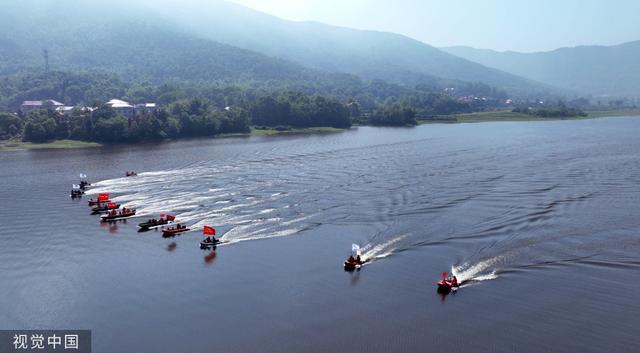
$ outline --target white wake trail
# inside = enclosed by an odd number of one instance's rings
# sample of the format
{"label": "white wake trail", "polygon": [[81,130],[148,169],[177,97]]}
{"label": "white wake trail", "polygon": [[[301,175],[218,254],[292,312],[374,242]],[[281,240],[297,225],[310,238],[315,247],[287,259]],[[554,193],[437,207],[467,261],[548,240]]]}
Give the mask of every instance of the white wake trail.
{"label": "white wake trail", "polygon": [[497,272],[496,265],[502,262],[503,258],[500,256],[497,257],[489,258],[476,263],[466,263],[456,266],[452,266],[451,273],[456,276],[459,282],[476,282],[496,279],[498,277]]}
{"label": "white wake trail", "polygon": [[398,249],[393,245],[410,235],[407,233],[383,243],[375,245],[369,244],[362,248],[362,252],[361,256],[364,261],[369,262],[377,259],[381,259],[389,256],[393,254]]}

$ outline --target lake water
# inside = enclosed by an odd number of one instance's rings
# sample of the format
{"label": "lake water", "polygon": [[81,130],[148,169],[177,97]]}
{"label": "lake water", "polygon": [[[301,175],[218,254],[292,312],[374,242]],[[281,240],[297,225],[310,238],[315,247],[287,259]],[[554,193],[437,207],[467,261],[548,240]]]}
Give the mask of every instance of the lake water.
{"label": "lake water", "polygon": [[[426,351],[481,352],[638,352],[640,341],[640,119],[627,117],[574,121],[426,125],[413,128],[383,128],[361,127],[342,133],[324,135],[182,141],[173,143],[67,150],[0,153],[0,209],[3,225],[0,235],[0,329],[93,329],[93,352],[403,352]],[[137,222],[168,212],[192,227],[215,226],[229,243],[214,250],[200,250],[201,231],[166,239],[158,232],[137,233]],[[141,218],[104,226],[90,213],[85,201],[99,192],[109,192],[118,202],[137,208]],[[361,244],[370,263],[357,273],[345,273],[341,266],[353,243]],[[434,288],[442,271],[453,272],[468,283],[456,293],[441,297]],[[84,172],[95,185],[81,201],[71,201],[67,192]],[[127,169],[141,172],[138,177],[121,177]]]}

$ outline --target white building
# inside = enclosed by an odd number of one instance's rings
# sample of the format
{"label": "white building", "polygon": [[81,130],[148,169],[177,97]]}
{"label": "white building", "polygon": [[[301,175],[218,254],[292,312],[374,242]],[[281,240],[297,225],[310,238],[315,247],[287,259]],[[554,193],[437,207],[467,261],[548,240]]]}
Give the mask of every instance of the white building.
{"label": "white building", "polygon": [[135,104],[134,109],[135,114],[141,114],[145,113],[150,114],[154,113],[157,109],[157,107],[156,103],[143,103],[141,104]]}
{"label": "white building", "polygon": [[116,99],[113,99],[106,103],[106,105],[110,107],[114,110],[116,114],[122,115],[130,119],[133,118],[134,114],[134,106],[125,101]]}
{"label": "white building", "polygon": [[72,115],[71,114],[75,108],[74,106],[60,106],[56,108],[55,107],[55,111],[60,114],[66,116]]}

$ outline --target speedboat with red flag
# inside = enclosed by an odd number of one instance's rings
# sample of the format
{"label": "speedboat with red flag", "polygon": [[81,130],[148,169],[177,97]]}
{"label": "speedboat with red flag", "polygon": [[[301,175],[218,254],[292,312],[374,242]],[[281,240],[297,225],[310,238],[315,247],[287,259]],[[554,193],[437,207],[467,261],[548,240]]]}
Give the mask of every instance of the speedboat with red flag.
{"label": "speedboat with red flag", "polygon": [[163,232],[163,237],[170,237],[189,231],[191,229],[186,226],[179,224],[178,224],[174,227],[166,228],[162,230]]}
{"label": "speedboat with red flag", "polygon": [[136,214],[136,210],[134,209],[123,208],[121,211],[113,210],[112,210],[101,216],[101,221],[104,222],[116,221],[119,220],[134,216]]}
{"label": "speedboat with red flag", "polygon": [[140,229],[142,231],[160,228],[170,224],[174,223],[175,220],[175,216],[169,215],[160,214],[159,220],[154,218],[150,219],[145,222],[139,223],[138,226]]}
{"label": "speedboat with red flag", "polygon": [[365,262],[361,258],[360,247],[356,244],[352,244],[352,254],[344,263],[344,270],[350,272],[357,270],[359,271],[362,266],[363,266]]}
{"label": "speedboat with red flag", "polygon": [[215,228],[208,226],[204,226],[203,231],[203,235],[207,237],[201,242],[200,243],[201,248],[205,249],[207,248],[214,247],[219,244],[225,242],[215,237],[216,233],[216,232]]}
{"label": "speedboat with red flag", "polygon": [[455,275],[447,278],[447,273],[443,271],[442,275],[442,279],[438,282],[437,283],[437,292],[443,294],[447,294],[451,292],[452,290],[456,290],[458,289],[460,285]]}
{"label": "speedboat with red flag", "polygon": [[92,208],[92,214],[96,214],[101,212],[103,211],[114,210],[120,208],[120,204],[119,203],[109,202],[103,202],[105,203],[101,203],[96,206]]}
{"label": "speedboat with red flag", "polygon": [[98,199],[91,199],[88,201],[88,205],[90,206],[94,206],[99,205],[102,203],[107,203],[111,202],[109,193],[100,193],[97,198]]}

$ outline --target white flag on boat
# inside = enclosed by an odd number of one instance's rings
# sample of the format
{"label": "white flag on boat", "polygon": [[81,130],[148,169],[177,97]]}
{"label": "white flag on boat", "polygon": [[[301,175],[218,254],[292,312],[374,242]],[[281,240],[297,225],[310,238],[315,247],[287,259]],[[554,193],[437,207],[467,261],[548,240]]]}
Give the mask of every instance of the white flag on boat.
{"label": "white flag on boat", "polygon": [[356,255],[360,255],[360,246],[356,244],[352,244],[352,253]]}
{"label": "white flag on boat", "polygon": [[72,186],[73,189],[80,189],[80,185],[74,184]]}
{"label": "white flag on boat", "polygon": [[87,175],[82,173],[79,174],[81,175],[79,175],[81,179],[87,178]]}

